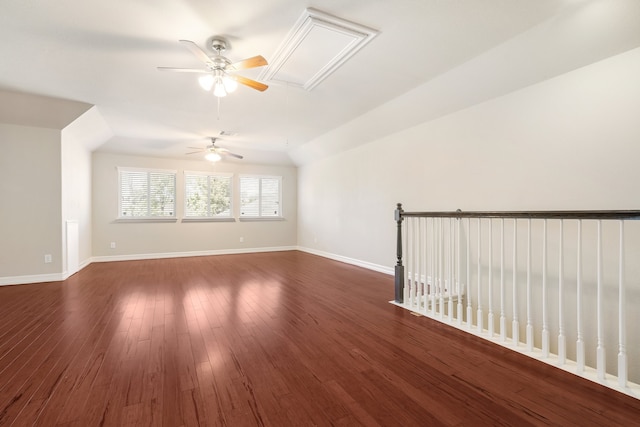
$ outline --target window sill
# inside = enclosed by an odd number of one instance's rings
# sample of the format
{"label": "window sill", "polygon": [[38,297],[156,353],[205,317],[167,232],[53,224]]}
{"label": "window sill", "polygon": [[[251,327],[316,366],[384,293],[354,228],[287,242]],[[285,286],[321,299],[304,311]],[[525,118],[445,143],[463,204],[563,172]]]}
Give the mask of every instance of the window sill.
{"label": "window sill", "polygon": [[129,218],[119,218],[114,221],[116,223],[173,223],[177,222],[177,217],[170,217],[164,218],[160,217],[156,218],[150,218],[146,217],[142,218],[136,218],[133,217]]}
{"label": "window sill", "polygon": [[241,217],[240,216],[239,221],[243,222],[258,221],[256,222],[265,221],[285,221],[285,217]]}
{"label": "window sill", "polygon": [[194,218],[190,217],[188,218],[182,218],[180,222],[187,223],[209,222],[235,222],[235,218],[231,217],[222,217],[200,218]]}

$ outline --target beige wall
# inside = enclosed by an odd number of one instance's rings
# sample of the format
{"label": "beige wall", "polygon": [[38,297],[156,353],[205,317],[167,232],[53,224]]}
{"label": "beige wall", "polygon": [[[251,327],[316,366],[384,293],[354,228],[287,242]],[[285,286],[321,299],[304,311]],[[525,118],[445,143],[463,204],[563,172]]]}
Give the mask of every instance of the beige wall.
{"label": "beige wall", "polygon": [[342,153],[299,168],[299,215],[298,242],[302,246],[390,267],[394,264],[395,257],[393,211],[397,202],[402,202],[407,210],[488,210],[603,209],[638,209],[640,184],[640,127],[638,123],[640,110],[640,48],[476,106],[405,130]]}
{"label": "beige wall", "polygon": [[[408,211],[539,210],[640,209],[640,169],[637,164],[640,157],[640,49],[636,49],[522,90],[370,142],[362,146],[299,168],[299,215],[298,242],[301,247],[362,261],[391,269],[395,262],[396,225],[393,219],[395,204],[400,201]],[[627,229],[627,326],[640,323],[640,314],[636,308],[640,300],[640,224],[632,223]],[[614,309],[607,309],[606,342],[608,369],[613,371],[617,355],[617,265],[605,263],[608,297]],[[575,348],[575,305],[567,301],[566,322],[570,358]],[[594,295],[590,290],[585,299],[589,346],[594,342]],[[558,281],[552,265],[549,272],[552,317],[558,312],[553,287]],[[567,259],[567,287],[575,290],[575,261]],[[605,250],[616,255],[616,229],[605,235]],[[636,355],[640,348],[640,336],[628,332],[628,350]],[[640,361],[635,360],[629,368],[633,381],[640,381]],[[575,230],[566,228],[567,245],[575,244]],[[590,234],[583,246],[593,248],[595,236]],[[585,267],[585,274],[594,272],[594,264],[591,260]],[[552,337],[557,333],[557,320],[551,318]],[[586,286],[594,290],[592,274]],[[557,350],[556,339],[552,338],[551,351]],[[594,354],[588,353],[587,360],[593,363]],[[534,321],[539,328],[541,320],[538,316]]]}
{"label": "beige wall", "polygon": [[[227,252],[259,249],[292,247],[296,245],[297,217],[297,188],[296,167],[256,165],[244,163],[221,162],[213,166],[208,162],[158,158],[153,158],[93,152],[93,256],[118,258],[137,257],[155,254],[164,255],[171,254],[182,255],[195,252]],[[283,205],[284,221],[189,222],[181,222],[184,210],[183,173],[185,171],[215,171],[240,174],[278,175],[283,177]],[[170,223],[128,223],[116,222],[118,203],[118,180],[117,167],[132,167],[177,170],[177,221]],[[234,189],[235,196],[239,193],[236,179]],[[110,249],[110,242],[116,242],[116,249]],[[234,205],[234,211],[238,213],[238,207]],[[240,237],[244,237],[244,242],[240,242]]]}
{"label": "beige wall", "polygon": [[[61,197],[60,130],[3,124],[0,125],[0,283],[8,277],[27,276],[36,281],[61,272],[62,266],[61,216]],[[44,254],[52,254],[52,262],[48,264],[44,263]]]}

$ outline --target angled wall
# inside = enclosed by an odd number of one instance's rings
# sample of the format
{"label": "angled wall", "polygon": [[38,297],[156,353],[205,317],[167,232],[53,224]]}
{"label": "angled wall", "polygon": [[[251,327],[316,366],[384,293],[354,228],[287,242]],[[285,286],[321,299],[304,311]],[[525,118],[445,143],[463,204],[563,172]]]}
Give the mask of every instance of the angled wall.
{"label": "angled wall", "polygon": [[[90,108],[89,104],[36,95],[0,90],[0,201],[0,285],[62,280],[65,276],[66,261],[64,222],[67,214],[80,218],[88,218],[90,210],[88,187],[87,181],[90,177],[90,156],[81,154],[89,151],[81,146],[78,139],[63,145],[64,129]],[[84,239],[82,257],[89,257],[86,250],[89,246]],[[50,262],[45,262],[45,255],[50,255]]]}
{"label": "angled wall", "polygon": [[[61,191],[60,130],[16,125],[0,124],[0,201],[0,284],[15,283],[26,283],[33,281],[59,280],[59,274],[62,269],[61,212]],[[45,254],[51,255],[51,263],[44,263]]]}

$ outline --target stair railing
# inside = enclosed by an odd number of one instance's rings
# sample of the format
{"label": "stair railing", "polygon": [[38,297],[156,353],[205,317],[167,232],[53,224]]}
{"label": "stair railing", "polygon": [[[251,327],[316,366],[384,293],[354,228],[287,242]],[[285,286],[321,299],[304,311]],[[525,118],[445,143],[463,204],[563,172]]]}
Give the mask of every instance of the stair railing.
{"label": "stair railing", "polygon": [[397,227],[397,260],[395,268],[395,304],[459,328],[630,395],[640,398],[640,332],[627,327],[640,324],[640,220],[640,210],[547,211],[423,212],[405,212],[399,202],[395,211]]}

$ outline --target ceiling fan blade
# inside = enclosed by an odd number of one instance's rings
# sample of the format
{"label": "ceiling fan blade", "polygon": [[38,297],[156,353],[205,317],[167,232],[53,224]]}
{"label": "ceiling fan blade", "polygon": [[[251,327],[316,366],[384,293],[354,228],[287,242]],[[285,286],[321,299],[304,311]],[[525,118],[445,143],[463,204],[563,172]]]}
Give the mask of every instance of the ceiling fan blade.
{"label": "ceiling fan blade", "polygon": [[201,73],[203,74],[210,73],[210,71],[198,69],[183,68],[167,67],[157,67],[158,70],[161,71],[181,72],[196,73]]}
{"label": "ceiling fan blade", "polygon": [[208,66],[212,64],[212,60],[206,53],[206,52],[193,42],[189,40],[179,40],[179,42],[193,53],[194,55]]}
{"label": "ceiling fan blade", "polygon": [[205,148],[199,147],[192,147],[188,146],[190,147],[185,147],[187,148],[196,150],[205,151]]}
{"label": "ceiling fan blade", "polygon": [[197,151],[185,153],[187,155],[196,154],[204,152],[204,150],[199,150]]}
{"label": "ceiling fan blade", "polygon": [[224,156],[231,156],[239,159],[243,159],[243,156],[230,152],[228,149],[220,147],[216,147],[215,150],[218,154],[220,154]]}
{"label": "ceiling fan blade", "polygon": [[235,70],[242,70],[247,69],[264,66],[268,64],[265,58],[260,55],[258,55],[229,65],[225,68],[228,70],[230,69]]}
{"label": "ceiling fan blade", "polygon": [[268,87],[268,86],[264,84],[254,80],[244,77],[238,75],[234,75],[233,78],[240,83],[247,86],[260,91],[265,91]]}

